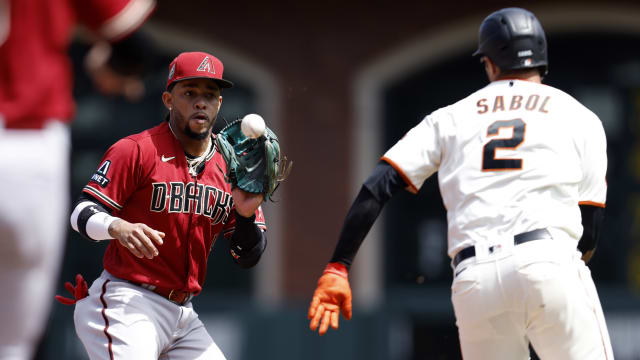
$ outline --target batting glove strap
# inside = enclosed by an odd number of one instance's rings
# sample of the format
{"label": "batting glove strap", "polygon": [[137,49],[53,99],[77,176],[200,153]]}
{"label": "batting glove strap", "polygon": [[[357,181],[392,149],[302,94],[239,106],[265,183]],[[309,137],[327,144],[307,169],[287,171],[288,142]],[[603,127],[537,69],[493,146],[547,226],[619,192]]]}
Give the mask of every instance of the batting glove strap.
{"label": "batting glove strap", "polygon": [[342,277],[346,279],[348,279],[348,270],[347,270],[346,266],[341,263],[337,262],[328,263],[323,272],[323,275],[329,273],[337,275]]}

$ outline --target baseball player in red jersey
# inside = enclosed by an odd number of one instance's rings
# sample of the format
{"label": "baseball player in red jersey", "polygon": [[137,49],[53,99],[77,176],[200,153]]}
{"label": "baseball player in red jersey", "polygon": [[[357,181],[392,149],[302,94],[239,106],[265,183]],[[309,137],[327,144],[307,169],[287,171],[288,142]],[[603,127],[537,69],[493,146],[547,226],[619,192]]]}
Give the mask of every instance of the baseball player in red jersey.
{"label": "baseball player in red jersey", "polygon": [[54,289],[54,283],[58,273],[66,228],[64,214],[68,208],[68,186],[70,137],[67,124],[73,117],[72,81],[71,66],[67,53],[74,25],[81,24],[93,31],[97,37],[114,43],[114,54],[121,53],[116,47],[128,47],[135,38],[134,32],[151,13],[155,5],[154,0],[0,0],[0,196],[3,200],[0,204],[0,289],[0,359],[30,359],[40,336],[45,327],[51,302],[47,300]]}
{"label": "baseball player in red jersey", "polygon": [[518,8],[506,8],[490,14],[480,25],[478,55],[482,59],[490,84],[456,103],[437,110],[427,116],[387,151],[373,173],[365,182],[349,212],[333,256],[319,280],[308,313],[311,329],[324,334],[330,326],[337,329],[340,311],[348,320],[352,315],[351,292],[348,279],[348,270],[361,243],[386,202],[403,188],[416,193],[427,178],[437,172],[448,224],[448,250],[453,270],[452,299],[463,359],[528,360],[530,343],[541,359],[586,360],[614,359],[609,337],[595,286],[586,265],[596,246],[605,206],[607,158],[605,133],[600,119],[568,94],[541,83],[548,66],[546,38],[540,23],[531,12]]}
{"label": "baseball player in red jersey", "polygon": [[228,240],[233,258],[241,267],[248,268],[257,263],[266,246],[264,217],[260,205],[264,197],[233,188],[225,180],[226,163],[215,145],[212,129],[222,102],[221,89],[232,87],[231,83],[223,78],[223,64],[213,55],[201,52],[189,52],[178,55],[170,65],[166,92],[161,97],[169,112],[167,120],[158,126],[120,140],[108,149],[97,170],[83,190],[83,194],[71,215],[72,228],[93,241],[111,240],[104,256],[104,272],[92,285],[86,298],[78,299],[74,315],[76,330],[91,359],[224,359],[224,355],[210,337],[192,306],[191,299],[200,293],[205,279],[208,256],[220,233]]}

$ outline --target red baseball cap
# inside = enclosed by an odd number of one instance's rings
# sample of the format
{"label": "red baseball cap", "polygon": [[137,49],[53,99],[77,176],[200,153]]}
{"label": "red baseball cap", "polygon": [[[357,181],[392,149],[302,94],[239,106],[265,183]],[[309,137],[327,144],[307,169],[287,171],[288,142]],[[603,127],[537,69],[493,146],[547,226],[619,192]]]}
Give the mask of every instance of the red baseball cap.
{"label": "red baseball cap", "polygon": [[209,78],[213,80],[222,88],[231,88],[234,83],[222,78],[224,67],[221,61],[217,58],[210,54],[202,52],[183,52],[176,57],[171,63],[169,67],[169,72],[166,89],[168,90],[171,84],[182,80],[198,78]]}

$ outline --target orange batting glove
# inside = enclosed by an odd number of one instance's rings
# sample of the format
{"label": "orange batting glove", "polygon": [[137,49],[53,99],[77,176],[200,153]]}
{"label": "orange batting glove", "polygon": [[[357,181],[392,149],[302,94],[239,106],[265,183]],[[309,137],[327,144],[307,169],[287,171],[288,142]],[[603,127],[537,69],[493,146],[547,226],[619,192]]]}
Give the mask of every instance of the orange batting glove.
{"label": "orange batting glove", "polygon": [[344,265],[336,262],[328,264],[319,280],[308,311],[308,317],[310,320],[310,328],[313,332],[319,327],[319,335],[324,335],[327,331],[330,324],[333,329],[338,329],[339,311],[341,311],[346,320],[350,320],[352,316],[352,297],[350,285],[348,279],[348,271]]}

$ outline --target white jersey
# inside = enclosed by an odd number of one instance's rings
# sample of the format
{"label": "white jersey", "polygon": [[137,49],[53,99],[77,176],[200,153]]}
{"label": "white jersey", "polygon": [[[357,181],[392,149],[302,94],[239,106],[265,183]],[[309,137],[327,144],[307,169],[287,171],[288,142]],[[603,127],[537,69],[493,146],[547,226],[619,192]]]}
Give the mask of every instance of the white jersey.
{"label": "white jersey", "polygon": [[417,192],[427,178],[437,171],[440,189],[447,212],[448,226],[448,252],[451,257],[462,248],[540,228],[548,228],[554,235],[559,234],[578,241],[582,234],[581,216],[578,204],[584,203],[604,207],[606,196],[606,138],[601,122],[597,116],[569,95],[552,87],[532,82],[516,80],[503,80],[494,82],[457,103],[440,109],[429,115],[410,131],[383,156],[403,177],[412,192]]}

